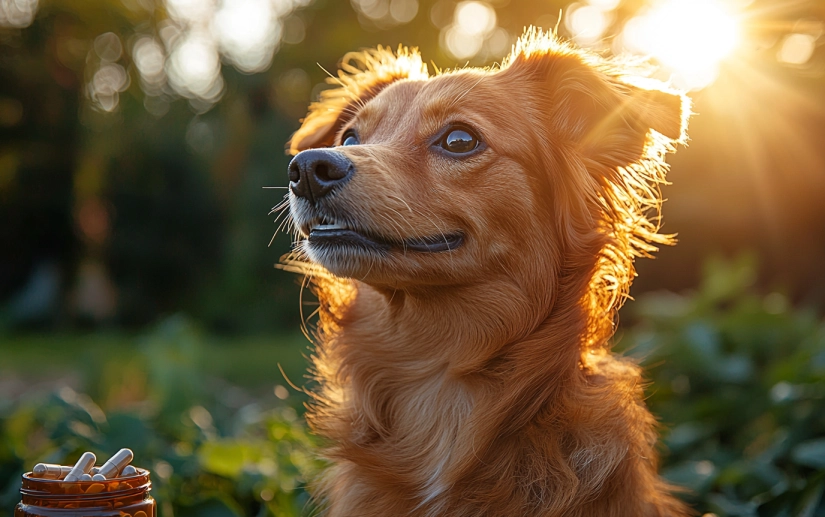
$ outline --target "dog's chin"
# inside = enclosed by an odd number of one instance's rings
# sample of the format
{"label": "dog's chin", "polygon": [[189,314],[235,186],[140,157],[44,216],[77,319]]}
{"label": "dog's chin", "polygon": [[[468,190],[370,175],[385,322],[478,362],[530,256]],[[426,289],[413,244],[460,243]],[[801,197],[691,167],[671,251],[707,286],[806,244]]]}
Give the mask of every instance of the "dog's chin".
{"label": "dog's chin", "polygon": [[336,225],[319,225],[312,228],[302,246],[310,259],[337,276],[367,279],[372,273],[385,277],[388,271],[403,269],[403,263],[407,260],[419,261],[429,256],[436,256],[456,251],[463,244],[464,236],[459,232],[431,237],[396,240],[385,239]]}

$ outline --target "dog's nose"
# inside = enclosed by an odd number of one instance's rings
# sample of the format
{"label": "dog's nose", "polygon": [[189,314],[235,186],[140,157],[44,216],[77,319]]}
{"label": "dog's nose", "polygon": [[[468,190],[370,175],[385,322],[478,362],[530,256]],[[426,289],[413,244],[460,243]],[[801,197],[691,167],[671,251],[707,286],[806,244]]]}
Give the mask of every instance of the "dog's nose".
{"label": "dog's nose", "polygon": [[290,189],[296,196],[304,198],[313,203],[328,194],[335,188],[349,180],[355,172],[354,164],[344,155],[331,149],[309,149],[301,152],[293,158],[288,167],[288,173],[290,181]]}

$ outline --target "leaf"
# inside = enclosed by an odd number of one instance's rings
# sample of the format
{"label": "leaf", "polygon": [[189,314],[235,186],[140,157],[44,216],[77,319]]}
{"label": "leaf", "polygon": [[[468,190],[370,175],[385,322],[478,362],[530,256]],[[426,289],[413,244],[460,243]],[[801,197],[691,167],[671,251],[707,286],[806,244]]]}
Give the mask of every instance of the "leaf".
{"label": "leaf", "polygon": [[737,517],[757,517],[756,507],[753,503],[738,501],[717,493],[709,494],[708,500],[711,504],[713,509],[718,513],[724,516]]}
{"label": "leaf", "polygon": [[686,487],[695,492],[703,492],[710,486],[718,472],[717,468],[709,461],[688,461],[674,466],[667,469],[662,472],[662,476],[669,481],[679,486]]}
{"label": "leaf", "polygon": [[792,449],[791,453],[791,457],[794,462],[800,465],[806,466],[818,469],[825,469],[825,438],[820,438],[801,443]]}
{"label": "leaf", "polygon": [[716,361],[720,353],[721,344],[718,331],[706,322],[696,321],[688,325],[685,330],[685,336],[691,347],[701,359],[707,362]]}
{"label": "leaf", "polygon": [[803,493],[802,497],[799,504],[799,509],[794,515],[794,517],[813,517],[821,499],[822,498],[823,490],[825,490],[825,478],[821,477],[817,480],[810,483]]}
{"label": "leaf", "polygon": [[235,502],[227,497],[216,497],[199,502],[193,505],[180,508],[181,509],[174,513],[180,517],[242,517],[243,513]]}
{"label": "leaf", "polygon": [[236,479],[244,469],[257,468],[259,462],[265,457],[272,458],[269,444],[265,442],[259,443],[224,440],[223,441],[209,442],[202,445],[198,452],[199,459],[204,470],[219,475]]}
{"label": "leaf", "polygon": [[150,444],[155,437],[155,433],[147,424],[147,423],[136,415],[117,412],[109,414],[109,426],[101,446],[104,450],[108,450],[113,453],[123,447],[128,447],[135,451],[136,458],[149,448]]}
{"label": "leaf", "polygon": [[671,451],[680,451],[686,447],[706,438],[714,433],[714,428],[707,424],[693,421],[689,421],[672,428],[669,434],[665,439],[666,444]]}

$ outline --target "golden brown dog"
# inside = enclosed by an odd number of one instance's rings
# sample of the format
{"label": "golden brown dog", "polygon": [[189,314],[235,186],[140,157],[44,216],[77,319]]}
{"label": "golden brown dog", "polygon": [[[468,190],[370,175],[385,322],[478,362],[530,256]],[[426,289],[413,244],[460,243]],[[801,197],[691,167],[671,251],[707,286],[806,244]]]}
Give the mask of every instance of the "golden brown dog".
{"label": "golden brown dog", "polygon": [[644,404],[640,371],[634,362],[609,353],[615,315],[634,276],[633,261],[669,239],[658,233],[659,185],[665,178],[664,155],[684,139],[688,100],[656,83],[633,76],[634,70],[563,43],[554,36],[530,29],[499,68],[467,68],[430,76],[416,51],[402,48],[395,54],[382,48],[346,56],[339,77],[340,88],[325,91],[291,140],[289,211],[299,235],[297,254],[306,261],[321,303],[314,367],[319,384],[308,418],[313,430],[325,440],[324,456],[330,464],[315,489],[328,516],[515,516],[616,517],[681,516],[689,513],[657,475],[656,423]]}

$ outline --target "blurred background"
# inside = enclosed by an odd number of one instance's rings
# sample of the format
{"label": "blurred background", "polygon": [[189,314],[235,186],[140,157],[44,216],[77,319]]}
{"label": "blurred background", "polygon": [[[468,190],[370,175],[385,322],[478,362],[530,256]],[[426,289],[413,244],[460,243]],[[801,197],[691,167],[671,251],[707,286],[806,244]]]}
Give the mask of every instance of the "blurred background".
{"label": "blurred background", "polygon": [[537,25],[605,54],[649,56],[662,79],[690,92],[694,105],[689,146],[670,157],[672,185],[665,186],[664,231],[678,234],[679,244],[641,262],[632,301],[623,310],[617,347],[643,360],[652,381],[649,404],[663,422],[665,476],[689,488],[684,496],[701,511],[724,515],[825,517],[825,325],[825,3],[819,0],[490,0],[0,0],[0,516],[9,515],[19,498],[19,475],[38,461],[73,462],[84,449],[105,457],[125,445],[136,450],[136,464],[152,469],[162,517],[312,514],[304,487],[319,463],[310,455],[314,441],[302,421],[308,340],[301,333],[302,319],[315,309],[299,278],[274,267],[291,246],[274,207],[283,200],[287,183],[285,143],[345,52],[379,44],[418,46],[432,70],[498,63],[527,25]]}

